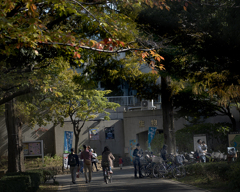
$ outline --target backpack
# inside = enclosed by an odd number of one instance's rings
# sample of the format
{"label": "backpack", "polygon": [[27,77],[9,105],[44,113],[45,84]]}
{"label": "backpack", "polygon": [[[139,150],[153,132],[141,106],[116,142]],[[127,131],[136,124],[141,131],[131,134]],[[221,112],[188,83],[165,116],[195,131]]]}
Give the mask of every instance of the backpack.
{"label": "backpack", "polygon": [[75,166],[77,164],[76,159],[74,155],[70,154],[69,157],[70,155],[69,160],[69,165],[71,166]]}

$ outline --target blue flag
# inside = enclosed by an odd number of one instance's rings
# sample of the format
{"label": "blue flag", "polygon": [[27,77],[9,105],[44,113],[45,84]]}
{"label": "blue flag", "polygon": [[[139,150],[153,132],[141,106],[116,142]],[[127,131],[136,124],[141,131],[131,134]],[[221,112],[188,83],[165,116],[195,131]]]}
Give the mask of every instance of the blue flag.
{"label": "blue flag", "polygon": [[72,144],[73,140],[73,132],[71,131],[65,131],[64,136],[64,153],[71,153]]}
{"label": "blue flag", "polygon": [[151,142],[155,135],[157,128],[155,127],[149,127],[148,136],[148,146],[150,147]]}

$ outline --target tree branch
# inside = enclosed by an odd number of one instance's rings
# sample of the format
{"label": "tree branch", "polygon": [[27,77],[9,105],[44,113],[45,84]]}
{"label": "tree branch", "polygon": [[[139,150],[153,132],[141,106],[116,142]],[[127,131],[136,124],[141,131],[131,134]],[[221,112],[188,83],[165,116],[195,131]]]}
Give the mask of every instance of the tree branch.
{"label": "tree branch", "polygon": [[70,0],[73,2],[79,5],[90,15],[100,24],[100,26],[102,26],[105,31],[112,36],[112,34],[102,25],[101,24],[101,22],[89,11],[81,4],[83,3],[81,3],[76,0]]}
{"label": "tree branch", "polygon": [[18,91],[8,96],[3,98],[3,99],[0,100],[0,105],[5,104],[5,103],[10,101],[14,98],[28,93],[32,92],[32,88],[29,87],[25,89],[24,90]]}
{"label": "tree branch", "polygon": [[96,51],[100,52],[111,53],[119,53],[131,51],[137,50],[138,51],[147,51],[154,50],[154,48],[149,49],[133,48],[119,49],[114,51],[99,49],[86,46],[82,46],[78,44],[77,46],[77,44],[73,45],[74,44],[65,43],[49,42],[38,42],[38,44],[54,45],[60,45],[67,46],[78,47],[84,49]]}

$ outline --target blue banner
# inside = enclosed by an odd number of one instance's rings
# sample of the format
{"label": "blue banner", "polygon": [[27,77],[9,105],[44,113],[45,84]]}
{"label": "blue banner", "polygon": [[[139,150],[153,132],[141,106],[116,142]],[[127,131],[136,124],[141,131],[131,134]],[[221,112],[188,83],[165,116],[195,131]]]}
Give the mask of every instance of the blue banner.
{"label": "blue banner", "polygon": [[151,142],[155,135],[157,128],[155,127],[149,127],[148,136],[148,146],[150,147]]}
{"label": "blue banner", "polygon": [[73,132],[71,131],[65,131],[64,136],[64,153],[71,153],[72,144],[73,140]]}

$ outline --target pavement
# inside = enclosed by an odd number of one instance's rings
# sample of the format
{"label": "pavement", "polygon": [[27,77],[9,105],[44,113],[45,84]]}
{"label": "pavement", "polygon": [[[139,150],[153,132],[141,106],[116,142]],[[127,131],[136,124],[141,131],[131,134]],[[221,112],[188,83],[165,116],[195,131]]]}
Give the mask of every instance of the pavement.
{"label": "pavement", "polygon": [[92,179],[91,183],[85,183],[84,174],[80,174],[80,177],[76,179],[76,184],[72,183],[70,174],[64,175],[57,175],[56,180],[59,184],[58,192],[105,192],[109,191],[120,192],[126,191],[129,192],[144,192],[157,191],[164,190],[164,192],[206,192],[207,190],[200,189],[193,186],[188,185],[175,181],[169,179],[149,178],[150,177],[135,179],[134,176],[134,170],[133,166],[125,166],[122,171],[117,167],[113,169],[113,179],[112,183],[106,184],[103,180],[103,176],[102,171],[92,173]]}

